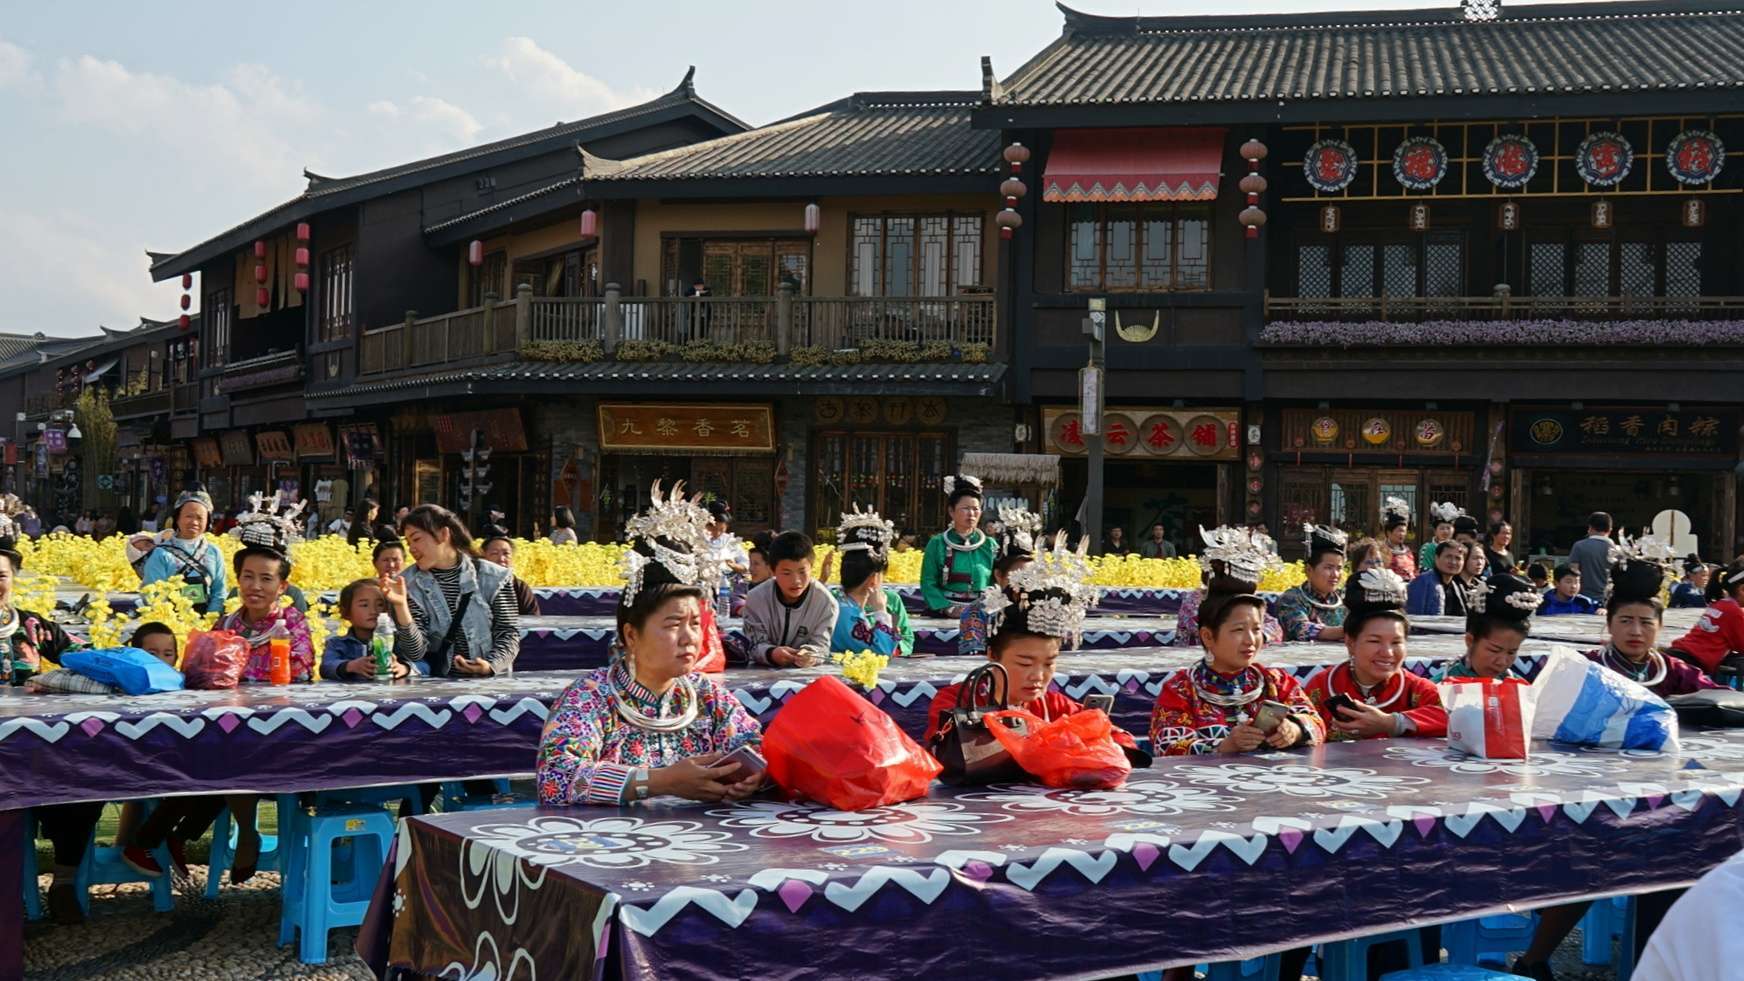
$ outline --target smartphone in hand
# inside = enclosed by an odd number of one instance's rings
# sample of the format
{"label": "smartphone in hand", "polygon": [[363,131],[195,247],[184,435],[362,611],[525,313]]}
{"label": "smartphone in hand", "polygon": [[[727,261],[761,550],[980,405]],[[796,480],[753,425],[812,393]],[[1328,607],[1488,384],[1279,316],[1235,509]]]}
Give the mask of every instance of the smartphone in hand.
{"label": "smartphone in hand", "polygon": [[1282,703],[1270,700],[1266,700],[1261,702],[1253,723],[1256,728],[1269,735],[1278,729],[1281,725],[1291,714],[1289,707]]}
{"label": "smartphone in hand", "polygon": [[1114,694],[1098,693],[1085,696],[1083,704],[1086,709],[1098,709],[1111,716],[1115,701]]}
{"label": "smartphone in hand", "polygon": [[766,760],[755,746],[747,744],[733,751],[718,761],[717,766],[736,764],[736,769],[725,778],[728,782],[737,783],[754,776],[761,778],[765,777],[767,766]]}
{"label": "smartphone in hand", "polygon": [[1327,713],[1332,719],[1339,720],[1344,718],[1339,714],[1341,709],[1348,708],[1354,709],[1356,702],[1350,696],[1342,693],[1337,693],[1329,697],[1325,704]]}

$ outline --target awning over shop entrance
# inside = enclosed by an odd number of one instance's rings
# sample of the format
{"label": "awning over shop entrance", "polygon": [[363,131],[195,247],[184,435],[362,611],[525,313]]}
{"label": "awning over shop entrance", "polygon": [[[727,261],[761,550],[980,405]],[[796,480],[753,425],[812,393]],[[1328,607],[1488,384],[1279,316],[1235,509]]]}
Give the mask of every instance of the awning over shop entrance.
{"label": "awning over shop entrance", "polygon": [[1046,164],[1043,183],[1043,201],[1053,202],[1211,201],[1217,197],[1226,130],[1208,127],[1100,129],[1058,130]]}

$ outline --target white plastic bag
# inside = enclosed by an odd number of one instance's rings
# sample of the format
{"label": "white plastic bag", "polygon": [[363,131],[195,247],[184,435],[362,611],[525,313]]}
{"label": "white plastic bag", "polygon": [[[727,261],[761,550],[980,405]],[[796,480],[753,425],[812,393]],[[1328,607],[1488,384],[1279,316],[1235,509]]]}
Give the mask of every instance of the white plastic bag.
{"label": "white plastic bag", "polygon": [[1534,702],[1530,687],[1519,679],[1456,679],[1442,682],[1439,686],[1442,703],[1448,713],[1448,743],[1451,748],[1485,759],[1500,760],[1525,760],[1529,754],[1533,725]]}
{"label": "white plastic bag", "polygon": [[1537,738],[1584,746],[1676,752],[1678,748],[1678,725],[1675,713],[1665,701],[1643,686],[1563,646],[1551,648],[1545,665],[1532,686],[1537,704],[1532,733]]}

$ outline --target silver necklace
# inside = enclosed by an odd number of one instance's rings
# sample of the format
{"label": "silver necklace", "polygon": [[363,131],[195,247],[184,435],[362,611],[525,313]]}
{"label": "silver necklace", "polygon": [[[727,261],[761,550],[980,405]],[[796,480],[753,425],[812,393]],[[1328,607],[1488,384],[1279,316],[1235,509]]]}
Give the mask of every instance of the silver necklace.
{"label": "silver necklace", "polygon": [[1610,642],[1602,649],[1601,655],[1606,664],[1645,687],[1651,688],[1663,682],[1668,674],[1668,664],[1662,654],[1650,649],[1645,666],[1638,666],[1619,651]]}
{"label": "silver necklace", "polygon": [[660,733],[674,733],[689,727],[698,717],[698,700],[694,686],[687,677],[677,678],[675,700],[683,701],[684,709],[678,716],[661,716],[649,718],[630,706],[630,699],[613,675],[610,681],[617,713],[623,721],[640,729]]}
{"label": "silver necklace", "polygon": [[978,551],[986,541],[986,535],[978,527],[972,530],[970,537],[965,535],[965,543],[960,545],[952,542],[948,536],[953,529],[948,529],[944,538],[947,547],[952,550],[962,552],[969,552]]}
{"label": "silver necklace", "polygon": [[1254,666],[1243,669],[1240,679],[1245,679],[1250,671],[1257,676],[1252,689],[1240,688],[1232,694],[1225,694],[1209,688],[1201,681],[1201,672],[1211,670],[1206,662],[1202,661],[1193,668],[1190,677],[1196,693],[1203,701],[1223,709],[1235,709],[1242,708],[1259,699],[1264,694],[1265,680],[1264,673]]}
{"label": "silver necklace", "polygon": [[[1398,688],[1392,696],[1382,701],[1377,701],[1375,696],[1370,695],[1355,677],[1354,670],[1348,662],[1342,666],[1346,671],[1350,684],[1358,693],[1362,701],[1369,706],[1379,709],[1387,709],[1401,698],[1406,690],[1406,686],[1401,677],[1395,676],[1394,680],[1399,682]],[[1384,681],[1380,687],[1384,688]]]}

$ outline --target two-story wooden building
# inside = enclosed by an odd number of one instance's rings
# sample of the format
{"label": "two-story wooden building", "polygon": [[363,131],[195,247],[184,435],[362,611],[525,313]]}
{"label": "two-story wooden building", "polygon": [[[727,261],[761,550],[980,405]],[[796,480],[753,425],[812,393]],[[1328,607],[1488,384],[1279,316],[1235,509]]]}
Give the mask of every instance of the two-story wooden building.
{"label": "two-story wooden building", "polygon": [[[310,391],[320,412],[349,410],[395,434],[428,433],[387,447],[389,482],[423,499],[456,498],[467,466],[459,453],[475,429],[491,447],[492,500],[530,524],[554,502],[574,507],[588,536],[616,537],[655,479],[676,480],[732,500],[742,533],[770,527],[829,531],[850,503],[876,507],[900,526],[926,532],[942,513],[941,481],[965,450],[1010,451],[1014,418],[996,397],[1004,362],[996,292],[997,136],[971,128],[972,92],[859,93],[764,127],[653,153],[617,154],[591,143],[551,182],[507,201],[435,220],[423,229],[426,242],[450,249],[453,312],[368,328],[363,335],[361,375],[355,383]],[[464,408],[470,413],[446,426],[418,427],[412,420]]]}
{"label": "two-story wooden building", "polygon": [[[1588,511],[1604,507],[1635,529],[1669,508],[1689,516],[1710,559],[1730,557],[1737,523],[1738,371],[1744,364],[1740,232],[1744,167],[1726,166],[1725,147],[1744,138],[1738,53],[1744,46],[1744,15],[1723,2],[1502,5],[1499,18],[1479,20],[1456,8],[1296,15],[1098,18],[1066,9],[1062,37],[1001,81],[989,70],[975,122],[1033,150],[1013,266],[1015,334],[1012,389],[1048,450],[1073,454],[1085,301],[1105,297],[1108,307],[1109,521],[1137,529],[1162,516],[1178,540],[1198,522],[1243,519],[1286,530],[1312,519],[1372,532],[1383,497],[1405,497],[1423,522],[1429,501],[1454,500],[1481,517],[1510,520],[1531,550],[1567,548]],[[1067,468],[1066,497],[1082,488],[1082,465]]]}

